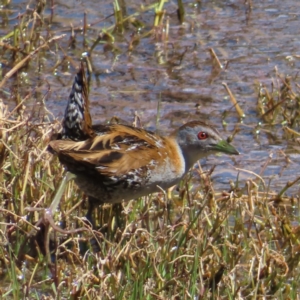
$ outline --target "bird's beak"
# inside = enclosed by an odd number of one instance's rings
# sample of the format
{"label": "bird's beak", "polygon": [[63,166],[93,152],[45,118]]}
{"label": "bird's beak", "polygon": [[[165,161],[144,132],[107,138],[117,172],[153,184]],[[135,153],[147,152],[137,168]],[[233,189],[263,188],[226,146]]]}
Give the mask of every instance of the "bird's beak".
{"label": "bird's beak", "polygon": [[217,143],[218,144],[211,145],[213,150],[221,152],[228,154],[237,155],[239,155],[239,152],[231,145],[226,141],[224,140],[222,140]]}

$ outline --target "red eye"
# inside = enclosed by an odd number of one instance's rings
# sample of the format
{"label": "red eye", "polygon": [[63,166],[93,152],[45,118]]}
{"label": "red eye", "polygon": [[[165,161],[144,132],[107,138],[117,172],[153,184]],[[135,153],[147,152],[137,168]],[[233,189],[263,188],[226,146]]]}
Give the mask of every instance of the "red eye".
{"label": "red eye", "polygon": [[199,132],[198,135],[198,139],[200,140],[204,140],[208,138],[208,134],[205,132]]}

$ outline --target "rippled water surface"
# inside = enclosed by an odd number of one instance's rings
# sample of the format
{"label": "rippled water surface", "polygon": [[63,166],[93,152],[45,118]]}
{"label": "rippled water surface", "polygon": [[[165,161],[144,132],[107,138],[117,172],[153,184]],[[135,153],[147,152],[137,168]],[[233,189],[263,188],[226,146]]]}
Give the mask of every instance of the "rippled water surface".
{"label": "rippled water surface", "polygon": [[[177,16],[177,1],[170,1],[165,4],[165,24],[169,20],[169,36],[167,41],[162,36],[165,32],[158,27],[156,34],[145,35],[132,50],[128,51],[130,42],[134,35],[142,35],[152,28],[154,16],[154,8],[141,11],[150,5],[151,1],[124,1],[124,13],[128,16],[138,12],[135,16],[144,26],[138,33],[134,25],[128,24],[123,33],[115,34],[113,53],[104,42],[97,45],[91,56],[94,74],[92,79],[90,95],[92,116],[95,123],[104,122],[115,116],[129,123],[133,121],[135,113],[141,118],[144,128],[156,129],[158,103],[160,103],[159,120],[159,129],[167,132],[186,121],[194,119],[200,119],[214,123],[227,138],[238,124],[240,130],[233,142],[241,152],[240,157],[210,157],[203,163],[204,169],[217,165],[212,177],[220,188],[228,189],[229,180],[235,180],[238,172],[235,168],[246,169],[259,174],[270,157],[272,158],[262,173],[267,185],[270,178],[272,189],[279,191],[288,180],[294,180],[297,173],[300,158],[297,150],[289,145],[289,141],[284,140],[281,123],[267,128],[257,113],[258,84],[262,83],[271,89],[272,82],[277,88],[281,85],[276,74],[296,76],[299,70],[300,46],[299,32],[300,24],[300,2],[296,0],[253,1],[253,7],[250,12],[243,1],[183,1],[186,12],[185,23],[180,26]],[[55,1],[54,6],[46,8],[46,22],[49,24],[42,29],[52,35],[66,34],[59,42],[60,48],[55,49],[49,48],[36,55],[30,66],[21,73],[18,80],[11,78],[1,92],[1,96],[11,107],[15,107],[15,100],[10,97],[12,90],[18,85],[25,97],[34,87],[34,97],[26,103],[27,108],[36,107],[44,99],[48,110],[57,118],[62,118],[75,71],[74,67],[66,62],[54,67],[66,54],[77,64],[82,52],[89,49],[102,30],[108,29],[116,23],[113,14],[113,1],[68,1]],[[18,22],[18,16],[26,10],[27,1],[12,1],[9,8],[2,11],[0,28],[1,36],[8,34]],[[227,83],[246,115],[245,119],[240,119],[223,86],[223,82]],[[86,47],[83,46],[82,24],[84,11],[91,26],[86,35]],[[221,72],[215,67],[209,49],[214,50],[224,68]],[[255,176],[242,171],[239,177],[242,183]],[[72,28],[73,26],[76,36],[74,47],[68,47]],[[2,63],[4,73],[11,69],[8,57]],[[255,136],[256,126],[261,121],[260,135]],[[298,195],[297,185],[289,192]],[[289,155],[291,161],[287,162],[285,153]],[[222,121],[228,125],[222,129]]]}

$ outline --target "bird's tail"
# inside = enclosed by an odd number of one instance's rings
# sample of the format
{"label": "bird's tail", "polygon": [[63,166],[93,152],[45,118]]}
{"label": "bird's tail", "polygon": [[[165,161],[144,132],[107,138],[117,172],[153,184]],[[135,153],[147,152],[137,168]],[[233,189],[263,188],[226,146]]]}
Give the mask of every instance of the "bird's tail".
{"label": "bird's tail", "polygon": [[83,63],[81,61],[81,65],[77,74],[76,74],[65,112],[64,119],[62,124],[63,128],[61,135],[61,139],[69,139],[77,141],[85,140],[93,136],[94,134],[92,127],[92,121],[89,110],[88,88]]}

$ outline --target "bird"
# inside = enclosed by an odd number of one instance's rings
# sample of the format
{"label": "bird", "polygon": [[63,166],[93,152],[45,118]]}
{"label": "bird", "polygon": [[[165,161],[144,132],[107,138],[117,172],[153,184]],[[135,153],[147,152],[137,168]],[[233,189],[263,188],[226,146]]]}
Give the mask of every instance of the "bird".
{"label": "bird", "polygon": [[90,215],[94,205],[100,205],[106,203],[119,203],[151,194],[178,184],[184,176],[193,166],[199,160],[217,152],[233,155],[239,154],[235,147],[228,143],[222,136],[215,127],[200,120],[191,121],[184,124],[167,136],[160,135],[148,130],[127,125],[119,124],[103,124],[96,126],[92,125],[92,121],[89,110],[89,105],[83,63],[75,78],[63,121],[63,129],[59,138],[50,142],[48,147],[49,151],[58,156],[60,162],[67,170],[75,175],[75,183],[89,198],[90,207],[87,215]]}
{"label": "bird", "polygon": [[235,155],[240,154],[233,146],[223,139],[214,127],[201,121],[191,121],[181,126],[168,136],[162,136],[150,131],[143,129],[121,124],[103,125],[100,131],[93,137],[83,141],[63,140],[58,140],[50,142],[51,149],[58,157],[61,163],[72,173],[76,175],[75,181],[79,188],[88,195],[96,199],[98,203],[118,203],[150,194],[177,184],[198,160],[217,152]]}

